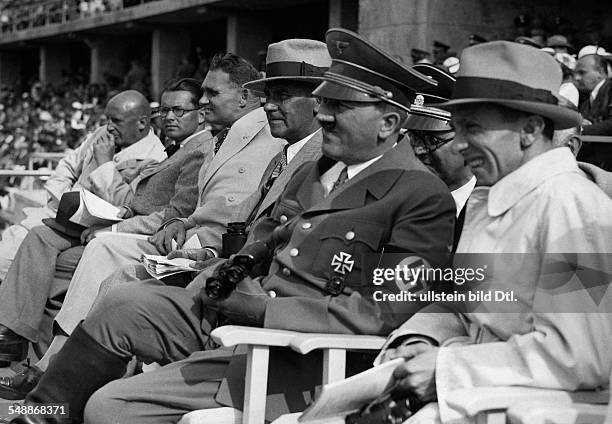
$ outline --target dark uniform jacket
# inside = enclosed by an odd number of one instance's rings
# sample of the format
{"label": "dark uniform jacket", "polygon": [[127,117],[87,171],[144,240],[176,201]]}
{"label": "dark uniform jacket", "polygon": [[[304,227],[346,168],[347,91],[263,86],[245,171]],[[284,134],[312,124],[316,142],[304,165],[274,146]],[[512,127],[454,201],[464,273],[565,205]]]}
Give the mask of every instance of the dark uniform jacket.
{"label": "dark uniform jacket", "polygon": [[[612,79],[608,79],[601,87],[592,103],[590,101],[590,97],[584,100],[580,108],[581,115],[594,124],[585,126],[583,132],[586,135],[603,136],[612,136]],[[604,143],[585,143],[582,148],[579,154],[579,159],[596,165],[608,171],[612,171],[612,144]]]}
{"label": "dark uniform jacket", "polygon": [[[400,142],[395,148],[326,197],[319,177],[335,163],[326,158],[304,165],[289,182],[267,222],[260,222],[253,230],[256,239],[269,236],[271,220],[281,227],[277,233],[286,235],[280,239],[269,273],[261,283],[270,296],[265,313],[264,327],[307,332],[386,335],[417,310],[408,302],[375,302],[371,294],[380,287],[372,284],[372,269],[380,262],[391,268],[402,260],[413,263],[415,258],[422,258],[435,267],[447,264],[452,243],[456,208],[447,187],[421,164],[408,143]],[[304,410],[309,398],[303,392],[311,393],[320,382],[321,360],[318,353],[303,356],[284,350],[272,350],[268,391],[267,419],[272,419],[283,413]],[[220,403],[241,407],[244,388],[244,356],[235,355],[217,397]],[[357,372],[371,365],[371,358],[364,361],[355,358],[347,362],[353,367],[349,372]],[[386,291],[397,293],[403,286],[391,280]],[[380,258],[383,251],[390,252],[391,261]]]}

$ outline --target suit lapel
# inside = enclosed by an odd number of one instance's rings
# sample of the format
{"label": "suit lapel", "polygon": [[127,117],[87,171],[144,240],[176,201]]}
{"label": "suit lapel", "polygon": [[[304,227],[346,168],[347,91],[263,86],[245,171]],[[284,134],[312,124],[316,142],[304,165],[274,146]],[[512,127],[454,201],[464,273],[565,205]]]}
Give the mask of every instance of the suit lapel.
{"label": "suit lapel", "polygon": [[259,208],[257,217],[274,203],[281,194],[296,170],[302,165],[307,162],[317,160],[321,155],[321,149],[322,137],[320,129],[313,136],[298,152],[279,176],[274,182]]}
{"label": "suit lapel", "polygon": [[217,153],[211,161],[206,171],[201,189],[200,198],[202,193],[210,180],[220,167],[249,144],[252,139],[256,136],[267,123],[267,119],[261,107],[250,112],[235,122],[230,129],[225,140]]}

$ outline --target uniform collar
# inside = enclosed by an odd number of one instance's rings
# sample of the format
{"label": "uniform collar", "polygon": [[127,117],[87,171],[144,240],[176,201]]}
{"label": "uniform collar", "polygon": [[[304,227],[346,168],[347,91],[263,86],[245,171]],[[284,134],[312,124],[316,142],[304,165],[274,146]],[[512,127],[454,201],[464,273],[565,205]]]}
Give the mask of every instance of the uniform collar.
{"label": "uniform collar", "polygon": [[550,178],[556,175],[571,172],[579,173],[578,167],[576,161],[568,147],[562,147],[558,148],[554,148],[530,160],[521,166],[516,170],[505,176],[490,188],[488,199],[488,214],[493,217],[500,216],[511,208],[517,203],[526,195],[541,185]]}

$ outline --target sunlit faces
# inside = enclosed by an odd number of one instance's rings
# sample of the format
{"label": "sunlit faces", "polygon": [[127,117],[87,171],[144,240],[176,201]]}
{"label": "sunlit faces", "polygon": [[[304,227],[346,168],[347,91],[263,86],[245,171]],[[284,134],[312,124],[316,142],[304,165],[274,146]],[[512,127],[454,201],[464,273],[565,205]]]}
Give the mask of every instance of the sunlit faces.
{"label": "sunlit faces", "polygon": [[214,70],[208,72],[203,82],[202,87],[204,94],[200,100],[200,104],[205,114],[205,120],[215,130],[219,130],[232,125],[240,114],[243,105],[245,101],[243,93],[246,91],[230,81],[229,74],[220,70]]}
{"label": "sunlit faces", "polygon": [[490,186],[520,166],[523,155],[520,140],[520,133],[523,121],[519,119],[513,122],[504,116],[504,109],[491,104],[482,104],[478,105],[457,107],[453,110],[452,121],[455,131],[455,138],[452,144],[453,148],[461,154],[477,179],[477,185]]}
{"label": "sunlit faces", "polygon": [[[381,133],[388,132],[390,123],[385,117],[392,114],[385,113],[383,109],[375,103],[366,103],[342,101],[326,98],[322,98],[317,118],[322,128],[323,137],[322,150],[324,155],[333,159],[342,161],[347,164],[361,163],[382,154],[389,147],[382,144],[385,140],[380,139]],[[399,126],[399,118],[394,124]]]}
{"label": "sunlit faces", "polygon": [[107,119],[107,130],[114,138],[115,145],[121,147],[126,147],[138,141],[142,136],[139,131],[139,121],[142,117],[137,115],[134,110],[125,111],[120,102],[111,100],[107,105],[105,112]]}
{"label": "sunlit faces", "polygon": [[316,85],[308,83],[304,83],[289,81],[271,81],[266,83],[265,93],[266,97],[266,103],[264,107],[270,127],[271,134],[275,137],[286,139],[290,143],[294,143],[299,141],[316,130],[318,126],[316,119],[314,118],[318,105],[317,100],[310,96]]}
{"label": "sunlit faces", "polygon": [[600,81],[604,80],[606,76],[602,69],[597,66],[597,58],[593,55],[589,55],[581,58],[577,63],[574,73],[574,78],[577,89],[584,93],[590,93]]}
{"label": "sunlit faces", "polygon": [[180,142],[191,135],[195,133],[199,126],[204,120],[203,114],[199,110],[198,99],[193,99],[193,95],[187,91],[167,91],[162,94],[160,108],[163,124],[165,134],[171,139],[175,141]]}

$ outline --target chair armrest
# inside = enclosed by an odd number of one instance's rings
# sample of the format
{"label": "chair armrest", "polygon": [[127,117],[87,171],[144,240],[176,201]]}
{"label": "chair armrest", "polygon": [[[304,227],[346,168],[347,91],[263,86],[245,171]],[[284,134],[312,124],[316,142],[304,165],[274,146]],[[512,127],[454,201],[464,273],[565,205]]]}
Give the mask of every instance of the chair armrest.
{"label": "chair armrest", "polygon": [[382,337],[362,335],[345,335],[333,334],[311,333],[299,333],[291,342],[292,349],[302,354],[306,354],[316,349],[332,349],[355,350],[380,350],[386,339]]}
{"label": "chair armrest", "polygon": [[543,405],[539,403],[533,403],[529,402],[511,407],[507,410],[507,422],[510,424],[573,424],[580,423],[603,424],[606,418],[607,409],[607,405],[583,404],[581,403],[570,406],[548,405]]}
{"label": "chair armrest", "polygon": [[234,346],[240,344],[268,346],[289,347],[292,339],[301,333],[291,331],[268,329],[244,326],[232,325],[226,325],[215,329],[211,332],[211,336],[215,342],[223,346]]}
{"label": "chair armrest", "polygon": [[47,170],[9,170],[3,169],[5,170],[0,170],[0,176],[16,177],[25,176],[47,177],[51,175],[53,171]]}
{"label": "chair armrest", "polygon": [[479,388],[462,389],[454,391],[447,396],[447,404],[466,416],[475,417],[480,414],[485,414],[489,412],[504,411],[513,406],[528,402],[532,403],[549,404],[560,406],[571,406],[574,402],[595,403],[607,403],[609,396],[609,391],[593,391],[571,392],[559,390],[543,389],[528,387],[477,387]]}

